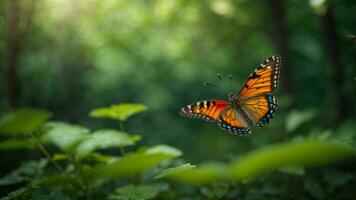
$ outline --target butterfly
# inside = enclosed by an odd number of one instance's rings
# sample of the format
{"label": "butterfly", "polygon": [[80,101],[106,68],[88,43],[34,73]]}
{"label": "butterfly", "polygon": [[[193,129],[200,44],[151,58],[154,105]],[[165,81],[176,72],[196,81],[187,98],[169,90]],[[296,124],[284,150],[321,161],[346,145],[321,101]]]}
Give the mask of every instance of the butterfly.
{"label": "butterfly", "polygon": [[278,101],[277,97],[270,94],[278,85],[282,61],[280,56],[276,55],[268,58],[251,73],[249,77],[238,94],[230,92],[227,101],[221,100],[209,100],[199,101],[181,108],[180,115],[186,117],[202,119],[211,122],[216,122],[219,127],[230,133],[238,135],[249,135],[252,133],[250,127],[248,126],[255,125],[260,128],[269,123],[278,108]]}

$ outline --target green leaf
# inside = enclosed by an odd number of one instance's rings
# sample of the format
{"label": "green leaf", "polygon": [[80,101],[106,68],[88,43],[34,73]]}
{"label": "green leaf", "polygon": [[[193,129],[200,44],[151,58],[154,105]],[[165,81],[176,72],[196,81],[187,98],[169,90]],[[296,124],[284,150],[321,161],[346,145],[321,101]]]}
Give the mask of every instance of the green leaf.
{"label": "green leaf", "polygon": [[23,108],[7,114],[1,119],[0,124],[0,133],[8,134],[12,135],[23,134],[28,134],[33,132],[41,125],[51,117],[51,113],[45,110],[30,108]]}
{"label": "green leaf", "polygon": [[22,187],[17,189],[18,190],[13,191],[0,199],[1,200],[21,200],[30,199],[31,196],[34,190],[34,188],[30,186],[26,187]]}
{"label": "green leaf", "polygon": [[162,154],[169,155],[173,157],[178,157],[182,155],[182,151],[181,151],[178,149],[167,145],[161,144],[162,145],[157,145],[146,150],[145,153],[146,154]]}
{"label": "green leaf", "polygon": [[128,176],[143,172],[155,166],[161,162],[175,157],[179,156],[178,152],[180,151],[172,147],[166,146],[165,150],[170,149],[169,151],[146,151],[142,153],[135,153],[127,155],[123,157],[119,160],[100,168],[95,169],[90,171],[89,175],[92,175],[98,177],[113,177]]}
{"label": "green leaf", "polygon": [[197,166],[195,165],[191,165],[190,163],[186,163],[176,167],[170,168],[164,170],[154,178],[156,179],[163,178],[179,172],[180,171],[192,168],[194,168]]}
{"label": "green leaf", "polygon": [[54,144],[60,149],[65,152],[74,152],[76,146],[78,145],[85,140],[89,138],[89,129],[88,129],[84,127],[67,123],[63,122],[51,122],[44,124],[49,128],[46,133],[45,137],[52,143]]}
{"label": "green leaf", "polygon": [[113,105],[109,107],[104,107],[95,109],[90,112],[90,116],[92,117],[99,118],[109,118],[117,120],[124,121],[126,120],[133,115],[134,115],[147,110],[147,106],[140,104],[134,104],[122,103],[124,104],[119,104]]}
{"label": "green leaf", "polygon": [[77,148],[77,154],[81,156],[85,156],[98,149],[113,148],[117,148],[121,146],[126,146],[133,145],[135,142],[129,134],[115,130],[98,130],[91,134],[89,138],[81,143]]}
{"label": "green leaf", "polygon": [[319,184],[316,179],[310,178],[309,177],[304,180],[304,190],[308,192],[310,195],[316,199],[326,199],[326,189]]}
{"label": "green leaf", "polygon": [[200,192],[209,199],[220,199],[224,197],[228,191],[229,187],[229,182],[216,182],[218,183],[214,183],[208,186],[202,187],[200,188]]}
{"label": "green leaf", "polygon": [[26,162],[21,164],[21,166],[0,179],[0,185],[10,185],[18,183],[25,181],[28,181],[41,174],[42,174],[44,168],[47,164],[47,160],[43,159],[42,159],[38,161],[32,161]]}
{"label": "green leaf", "polygon": [[57,154],[54,154],[52,159],[55,161],[57,161],[64,160],[68,158],[67,154],[59,153],[55,153]]}
{"label": "green leaf", "polygon": [[175,170],[169,172],[164,175],[170,179],[172,179],[181,182],[196,184],[212,183],[226,179],[225,180],[229,179],[230,171],[229,166],[221,163],[207,163],[209,164],[204,164],[198,167],[186,167],[185,169],[181,168],[180,170]]}
{"label": "green leaf", "polygon": [[243,179],[253,177],[257,175],[277,168],[293,166],[316,166],[325,164],[329,162],[341,159],[355,154],[355,151],[349,146],[326,141],[311,140],[307,141],[274,145],[253,151],[245,156],[244,158],[232,165],[233,175],[236,179]]}
{"label": "green leaf", "polygon": [[324,179],[327,183],[333,187],[339,187],[337,186],[347,185],[347,183],[355,178],[355,175],[351,173],[342,172],[334,171],[330,171],[324,175]]}
{"label": "green leaf", "polygon": [[[260,174],[276,169],[288,170],[288,172],[298,175],[303,173],[302,167],[314,166],[318,166],[350,156],[355,155],[355,150],[346,145],[323,140],[308,140],[304,141],[299,141],[295,143],[287,143],[274,145],[253,151],[237,161],[230,164],[215,163],[213,164],[204,164],[198,167],[188,167],[175,170],[163,171],[159,176],[182,182],[195,184],[212,183],[225,180],[241,180],[254,177]],[[300,166],[297,168],[291,166]]]}
{"label": "green leaf", "polygon": [[70,196],[59,187],[54,186],[48,187],[50,186],[46,186],[38,188],[37,189],[33,194],[32,193],[31,200],[47,200],[51,199],[56,200],[71,200],[75,199]]}
{"label": "green leaf", "polygon": [[35,146],[32,140],[28,139],[7,139],[9,140],[1,141],[0,144],[0,150],[7,150],[24,149],[31,148],[35,147]]}
{"label": "green leaf", "polygon": [[153,184],[151,185],[137,185],[139,186],[131,185],[127,185],[123,187],[116,189],[114,194],[110,195],[109,199],[116,200],[144,200],[156,198],[159,193],[168,189],[168,185],[166,184]]}
{"label": "green leaf", "polygon": [[46,186],[50,185],[57,186],[73,186],[77,188],[81,188],[83,186],[81,180],[78,176],[65,174],[61,174],[59,175],[55,175],[47,176],[38,180],[31,182],[34,184],[32,185],[41,186]]}
{"label": "green leaf", "polygon": [[300,125],[313,119],[317,115],[317,111],[312,109],[308,110],[302,111],[295,110],[290,112],[287,117],[286,122],[286,129],[288,132],[292,132],[296,130]]}

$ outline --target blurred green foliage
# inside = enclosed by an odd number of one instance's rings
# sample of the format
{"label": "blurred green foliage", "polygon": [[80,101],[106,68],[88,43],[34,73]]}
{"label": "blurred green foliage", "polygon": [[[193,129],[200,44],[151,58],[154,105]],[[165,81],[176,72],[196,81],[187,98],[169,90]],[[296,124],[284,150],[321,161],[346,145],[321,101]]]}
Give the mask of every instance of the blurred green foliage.
{"label": "blurred green foliage", "polygon": [[[2,159],[0,175],[0,195],[5,199],[268,199],[354,199],[356,186],[354,149],[356,145],[355,102],[356,47],[355,40],[356,3],[351,0],[337,1],[333,0],[285,1],[208,0],[204,1],[178,0],[123,1],[107,0],[56,0],[44,1],[0,0],[0,39],[0,71],[0,112],[0,155]],[[253,134],[248,137],[237,137],[226,133],[211,123],[181,118],[178,114],[180,107],[204,99],[225,99],[228,91],[238,92],[248,76],[261,61],[274,54],[283,54],[281,83],[275,94],[279,99],[279,109],[271,123],[262,129],[252,128]],[[12,61],[16,64],[17,108],[9,108],[9,77],[7,62],[12,45],[18,54]],[[14,29],[8,13],[17,14],[19,27]],[[15,2],[19,12],[11,12],[10,2]],[[328,12],[335,27],[328,30]],[[12,30],[21,39],[9,40]],[[202,84],[207,80],[218,87],[207,87]],[[327,36],[334,31],[335,40]],[[215,76],[221,74],[222,82]],[[278,2],[283,6],[278,10]],[[232,74],[232,82],[227,78]]]}
{"label": "blurred green foliage", "polygon": [[[191,191],[189,197],[200,195],[210,198],[225,198],[229,193],[235,191],[231,187],[238,182],[250,181],[263,174],[267,174],[276,169],[280,169],[279,173],[292,175],[300,178],[307,177],[304,168],[312,166],[321,166],[343,158],[355,156],[355,149],[339,138],[322,137],[318,138],[298,138],[292,142],[272,145],[235,157],[231,163],[214,162],[196,165],[192,165],[188,163],[181,164],[185,159],[178,159],[182,154],[181,150],[164,144],[148,147],[143,146],[125,153],[121,148],[136,145],[140,137],[116,130],[103,129],[92,132],[87,127],[61,122],[43,122],[31,133],[32,147],[37,146],[47,158],[36,161],[24,162],[21,166],[0,179],[0,186],[9,186],[19,184],[25,185],[9,194],[1,199],[25,199],[30,197],[36,199],[70,199],[83,198],[90,199],[95,198],[139,200],[161,198],[175,198],[181,196],[180,192],[185,193],[179,189],[173,192],[169,189],[174,184],[166,179],[192,184],[199,188],[201,195]],[[325,176],[325,180],[330,183],[331,187],[339,187],[354,179],[354,174],[335,171]],[[315,197],[324,199],[325,195],[316,183],[307,179],[305,183],[305,190],[312,192],[320,190]],[[10,119],[5,116],[8,123],[15,124],[19,127],[27,126],[26,122],[15,117]],[[56,153],[52,157],[43,145],[53,145],[57,147]],[[113,153],[107,154],[100,153],[101,149],[116,149]],[[40,110],[32,109],[33,117],[37,117]],[[3,145],[2,150],[13,149],[11,145]],[[123,114],[132,113],[136,108],[132,107],[132,110],[128,109]],[[29,142],[27,136],[16,140]],[[234,193],[233,198],[240,196]],[[9,135],[14,138],[18,135]],[[28,111],[27,116],[32,117]]]}

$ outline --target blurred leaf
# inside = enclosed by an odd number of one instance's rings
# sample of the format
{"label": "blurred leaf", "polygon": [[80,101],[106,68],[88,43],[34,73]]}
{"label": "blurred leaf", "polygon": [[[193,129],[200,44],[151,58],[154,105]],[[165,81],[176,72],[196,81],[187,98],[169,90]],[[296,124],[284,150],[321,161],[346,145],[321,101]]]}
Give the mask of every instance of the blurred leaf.
{"label": "blurred leaf", "polygon": [[27,134],[31,133],[51,117],[51,113],[45,110],[30,108],[23,108],[7,114],[1,119],[0,124],[0,133],[11,134]]}
{"label": "blurred leaf", "polygon": [[232,166],[233,168],[234,177],[238,179],[243,179],[255,176],[262,173],[281,167],[296,166],[316,166],[347,157],[355,154],[355,151],[349,146],[326,141],[311,140],[293,143],[287,143],[274,145],[253,151],[237,162]]}
{"label": "blurred leaf", "polygon": [[136,139],[132,139],[133,137],[126,133],[115,130],[111,130],[107,129],[109,130],[99,130],[90,135],[89,139],[87,139],[80,144],[77,148],[77,151],[78,155],[83,156],[87,155],[94,151],[98,149],[113,148],[118,148],[121,146],[127,146],[132,145],[134,144]]}
{"label": "blurred leaf", "polygon": [[195,184],[212,183],[223,180],[224,179],[228,179],[229,174],[230,170],[228,166],[224,164],[220,163],[211,163],[207,164],[204,164],[198,167],[191,167],[181,168],[180,170],[176,170],[170,171],[171,172],[165,174],[165,177],[182,182]]}
{"label": "blurred leaf", "polygon": [[310,110],[301,111],[295,110],[290,112],[287,117],[286,122],[286,129],[288,132],[292,132],[298,128],[298,127],[304,123],[309,121],[315,117],[316,117],[317,113],[316,110],[314,110],[310,109]]}
{"label": "blurred leaf", "polygon": [[30,199],[31,196],[34,190],[34,188],[30,186],[26,187],[21,187],[3,197],[0,200],[23,200]]}
{"label": "blurred leaf", "polygon": [[91,117],[100,118],[109,118],[118,120],[123,121],[127,120],[131,116],[147,110],[147,106],[140,104],[132,104],[125,103],[121,104],[113,105],[109,107],[98,108],[91,111],[90,114]]}
{"label": "blurred leaf", "polygon": [[134,145],[137,137],[135,136],[131,136],[127,133],[115,130],[98,130],[93,133],[90,137],[90,138],[84,141],[77,147],[77,151],[78,155],[83,156],[85,156],[98,149],[114,148],[118,148],[121,146],[127,146]]}
{"label": "blurred leaf", "polygon": [[196,165],[191,165],[190,163],[186,163],[176,167],[166,169],[156,176],[155,179],[163,178],[170,175],[178,172],[184,170],[196,167]]}
{"label": "blurred leaf", "polygon": [[160,154],[169,155],[173,157],[178,157],[182,155],[182,151],[181,151],[178,149],[167,145],[161,144],[163,145],[157,145],[146,150],[145,153],[146,154]]}
{"label": "blurred leaf", "polygon": [[[169,147],[170,151],[157,152],[153,152],[135,153],[126,155],[119,160],[105,166],[91,170],[89,174],[99,177],[109,177],[128,176],[139,173],[143,172],[153,167],[163,161],[169,159],[173,158],[178,156],[177,152],[180,151],[172,147]],[[167,147],[168,150],[168,146]]]}
{"label": "blurred leaf", "polygon": [[57,153],[53,155],[53,160],[56,161],[64,160],[68,158],[67,154],[59,153]]}
{"label": "blurred leaf", "polygon": [[317,179],[307,178],[304,181],[304,189],[313,197],[317,199],[325,199],[326,197],[326,193],[325,188],[322,187],[317,181]]}
{"label": "blurred leaf", "polygon": [[[286,171],[298,175],[302,173],[302,167],[313,166],[318,166],[324,164],[350,156],[355,155],[355,150],[346,145],[326,141],[310,140],[293,143],[287,143],[274,145],[253,151],[232,164],[227,165],[222,163],[206,164],[196,167],[190,167],[182,168],[179,170],[172,170],[169,172],[162,172],[163,177],[183,182],[197,184],[208,183],[212,183],[223,180],[241,180],[254,177],[262,173],[272,170],[281,168]],[[299,168],[291,167],[292,166],[300,166]]]}
{"label": "blurred leaf", "polygon": [[293,166],[289,167],[283,167],[278,169],[279,171],[290,174],[300,176],[304,175],[305,172],[303,167]]}
{"label": "blurred leaf", "polygon": [[329,183],[332,187],[336,187],[340,186],[345,185],[355,177],[355,174],[342,172],[334,171],[330,171],[324,175],[324,180]]}
{"label": "blurred leaf", "polygon": [[115,156],[108,155],[104,155],[96,152],[91,154],[90,155],[87,159],[92,160],[97,162],[106,163],[108,164],[113,162],[119,160],[119,157]]}
{"label": "blurred leaf", "polygon": [[31,200],[44,200],[48,199],[59,200],[74,200],[75,198],[70,196],[67,194],[59,187],[54,186],[54,187],[52,187],[46,186],[38,188],[33,194],[32,193]]}
{"label": "blurred leaf", "polygon": [[41,174],[42,174],[44,168],[47,164],[47,160],[43,159],[42,159],[38,161],[31,161],[23,163],[22,163],[20,167],[14,170],[2,178],[0,180],[0,185],[10,185],[22,182],[31,180],[35,177]]}
{"label": "blurred leaf", "polygon": [[229,183],[227,182],[219,182],[217,183],[213,183],[212,185],[203,187],[200,188],[200,192],[209,199],[220,199],[224,197],[228,191],[229,187]]}
{"label": "blurred leaf", "polygon": [[49,185],[60,186],[73,186],[77,188],[81,188],[82,186],[82,182],[81,182],[79,177],[77,176],[71,175],[62,174],[58,175],[53,175],[47,176],[38,180],[34,181],[33,184],[37,186],[43,185],[45,186]]}
{"label": "blurred leaf", "polygon": [[29,139],[7,139],[9,140],[1,141],[0,144],[0,150],[7,150],[24,149],[31,148],[35,147],[34,143]]}
{"label": "blurred leaf", "polygon": [[88,139],[89,135],[89,129],[86,128],[78,125],[73,125],[68,123],[62,122],[50,122],[45,124],[49,129],[46,133],[45,137],[52,143],[54,144],[60,149],[65,152],[73,152],[76,146],[80,144],[84,140]]}
{"label": "blurred leaf", "polygon": [[160,192],[168,189],[168,185],[156,184],[158,185],[137,185],[139,186],[131,185],[127,185],[116,189],[114,194],[110,195],[109,199],[118,200],[144,200],[151,199],[155,198],[158,194]]}

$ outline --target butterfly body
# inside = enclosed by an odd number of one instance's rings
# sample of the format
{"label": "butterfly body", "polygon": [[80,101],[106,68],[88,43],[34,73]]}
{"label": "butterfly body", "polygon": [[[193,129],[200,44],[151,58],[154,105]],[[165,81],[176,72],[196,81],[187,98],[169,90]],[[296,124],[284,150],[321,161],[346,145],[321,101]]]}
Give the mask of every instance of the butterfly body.
{"label": "butterfly body", "polygon": [[249,126],[255,125],[258,127],[262,127],[268,123],[273,118],[273,114],[278,110],[278,98],[270,94],[277,86],[279,78],[281,63],[281,58],[278,56],[272,56],[259,65],[257,69],[252,73],[238,94],[231,92],[228,95],[227,101],[219,100],[211,100],[199,101],[196,103],[185,106],[179,111],[182,116],[201,119],[211,122],[216,122],[219,127],[227,131],[227,132],[239,135],[248,135],[252,133]]}

